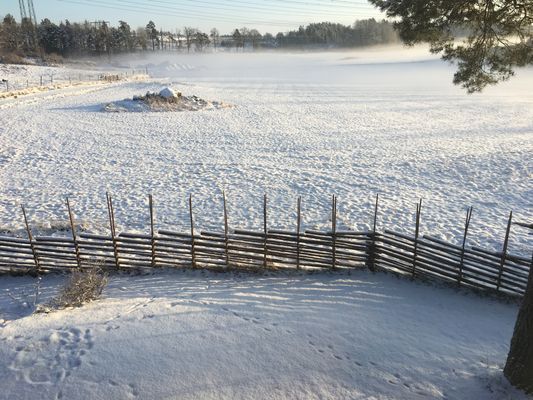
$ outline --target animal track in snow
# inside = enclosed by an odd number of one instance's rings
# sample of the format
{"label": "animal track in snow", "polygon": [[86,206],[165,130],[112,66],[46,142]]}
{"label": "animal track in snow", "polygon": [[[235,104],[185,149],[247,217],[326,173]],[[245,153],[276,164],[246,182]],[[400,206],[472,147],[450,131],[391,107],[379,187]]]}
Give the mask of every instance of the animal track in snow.
{"label": "animal track in snow", "polygon": [[[151,296],[149,300],[139,302],[127,307],[124,312],[120,312],[113,317],[103,323],[106,325],[106,331],[115,330],[113,329],[118,329],[121,327],[118,325],[108,325],[113,322],[125,316],[133,313],[146,307],[150,304],[155,301],[155,296]],[[139,319],[152,318],[156,315],[150,314],[144,315]]]}
{"label": "animal track in snow", "polygon": [[121,388],[123,392],[126,392],[128,397],[130,398],[134,398],[138,396],[139,392],[136,385],[133,383],[129,383],[125,384],[112,379],[110,379],[109,381],[108,379],[108,384],[114,387]]}
{"label": "animal track in snow", "polygon": [[[72,327],[56,330],[37,341],[30,337],[24,339],[27,344],[15,346],[16,354],[9,364],[8,368],[16,373],[18,379],[23,379],[27,384],[36,385],[49,385],[58,386],[77,369],[82,365],[83,358],[92,348],[94,344],[91,330],[87,328],[84,332],[77,328]],[[63,396],[61,391],[56,394],[57,400]]]}
{"label": "animal track in snow", "polygon": [[[350,359],[349,355],[344,358],[341,356],[335,353],[334,348],[331,344],[327,344],[326,347],[329,351],[329,352],[335,359],[343,361],[344,359],[348,360]],[[309,340],[308,342],[310,346],[318,352],[322,354],[326,353],[326,349],[318,347],[314,340]],[[312,335],[308,335],[309,339],[310,338],[314,337]]]}

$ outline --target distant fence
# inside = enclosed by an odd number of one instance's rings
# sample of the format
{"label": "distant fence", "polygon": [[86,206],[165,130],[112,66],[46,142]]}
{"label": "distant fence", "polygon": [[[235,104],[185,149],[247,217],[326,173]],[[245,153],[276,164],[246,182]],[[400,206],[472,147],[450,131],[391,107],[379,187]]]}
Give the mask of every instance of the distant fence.
{"label": "distant fence", "polygon": [[195,227],[192,200],[189,196],[190,232],[179,232],[155,229],[153,199],[149,195],[150,234],[143,234],[122,232],[117,234],[112,197],[107,195],[107,206],[109,221],[109,233],[105,235],[76,232],[74,219],[68,199],[66,203],[72,234],[68,237],[33,237],[24,206],[22,210],[28,238],[0,237],[0,272],[43,272],[84,268],[97,261],[106,268],[129,269],[170,267],[267,269],[272,268],[317,269],[366,268],[372,270],[389,270],[409,275],[414,278],[426,277],[478,288],[523,296],[533,262],[531,258],[509,254],[507,249],[512,222],[511,211],[501,252],[494,252],[475,247],[466,248],[466,242],[473,208],[467,211],[462,246],[457,246],[435,238],[419,235],[422,203],[417,204],[414,237],[392,231],[376,232],[379,200],[376,196],[373,230],[358,232],[337,230],[337,197],[332,198],[331,231],[301,230],[301,198],[298,199],[296,231],[289,231],[268,229],[266,195],[263,207],[263,225],[261,231],[230,230],[228,224],[226,200],[224,195],[224,229],[219,232],[197,231]]}
{"label": "distant fence", "polygon": [[37,75],[31,78],[26,79],[18,77],[10,79],[1,77],[2,91],[6,92],[19,91],[27,89],[60,85],[83,83],[102,81],[109,82],[116,81],[137,75],[148,75],[147,67],[142,69],[134,69],[119,73],[81,73],[77,73],[73,70],[68,73],[52,73]]}

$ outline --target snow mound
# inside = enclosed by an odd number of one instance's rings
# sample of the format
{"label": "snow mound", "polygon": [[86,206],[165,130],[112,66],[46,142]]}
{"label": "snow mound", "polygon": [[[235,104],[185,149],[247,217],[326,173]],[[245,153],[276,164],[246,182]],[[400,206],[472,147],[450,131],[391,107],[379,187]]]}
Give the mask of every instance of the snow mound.
{"label": "snow mound", "polygon": [[166,87],[168,88],[165,88],[159,92],[159,96],[165,99],[174,99],[182,96],[180,92],[176,93],[173,89]]}
{"label": "snow mound", "polygon": [[220,109],[232,107],[231,105],[217,101],[208,101],[195,96],[182,96],[181,92],[177,92],[168,87],[163,89],[159,93],[147,92],[145,96],[135,96],[131,99],[126,99],[119,101],[106,104],[103,108],[104,112],[152,112],[175,111],[194,111]]}

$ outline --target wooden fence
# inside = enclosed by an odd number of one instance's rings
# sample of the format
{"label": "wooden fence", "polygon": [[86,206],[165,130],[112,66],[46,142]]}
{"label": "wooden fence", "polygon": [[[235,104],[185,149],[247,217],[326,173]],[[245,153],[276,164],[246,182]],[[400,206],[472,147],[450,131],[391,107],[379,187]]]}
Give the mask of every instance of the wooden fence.
{"label": "wooden fence", "polygon": [[435,238],[419,235],[422,203],[417,204],[415,229],[413,236],[391,231],[376,232],[379,200],[376,196],[373,230],[358,232],[337,230],[337,197],[332,198],[331,231],[301,230],[301,198],[298,199],[296,231],[267,229],[267,199],[265,195],[263,211],[263,226],[261,231],[229,230],[226,203],[224,195],[224,230],[220,232],[195,231],[192,197],[189,197],[190,232],[180,232],[155,229],[152,195],[149,196],[150,234],[117,232],[112,199],[108,194],[107,203],[109,222],[109,233],[105,235],[76,232],[74,219],[68,198],[66,204],[71,226],[71,235],[67,237],[34,237],[23,207],[22,211],[28,238],[0,237],[0,272],[43,272],[84,268],[99,261],[105,268],[128,269],[169,267],[264,269],[271,268],[322,269],[353,268],[367,268],[371,270],[390,270],[410,275],[414,278],[425,277],[473,287],[520,295],[524,293],[533,261],[526,257],[509,254],[507,249],[512,222],[511,212],[501,253],[466,246],[472,208],[467,211],[462,246],[454,245]]}

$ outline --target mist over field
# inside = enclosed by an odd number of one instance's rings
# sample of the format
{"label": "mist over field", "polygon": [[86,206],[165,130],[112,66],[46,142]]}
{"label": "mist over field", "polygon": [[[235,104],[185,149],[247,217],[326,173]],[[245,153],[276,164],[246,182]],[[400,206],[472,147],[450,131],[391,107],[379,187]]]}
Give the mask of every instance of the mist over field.
{"label": "mist over field", "polygon": [[[95,399],[302,399],[528,399],[505,380],[502,370],[517,311],[516,303],[365,270],[359,267],[341,271],[265,270],[266,256],[256,272],[227,271],[229,255],[219,271],[154,268],[154,241],[150,233],[149,193],[154,196],[155,228],[190,233],[188,195],[192,196],[195,231],[224,232],[223,191],[227,198],[229,228],[263,229],[263,195],[267,193],[267,228],[297,229],[297,197],[302,196],[302,229],[330,230],[332,226],[331,195],[338,195],[337,230],[366,231],[372,228],[375,194],[380,196],[377,231],[388,229],[414,236],[416,203],[422,198],[421,233],[461,245],[466,207],[475,206],[467,243],[500,252],[510,209],[516,222],[533,220],[533,69],[521,69],[513,79],[474,96],[451,84],[455,69],[421,47],[385,46],[346,51],[177,54],[163,53],[73,61],[61,67],[0,64],[1,72],[17,91],[0,94],[0,236],[5,236],[3,262],[22,246],[27,233],[20,207],[24,203],[33,234],[64,245],[72,233],[64,198],[69,198],[78,235],[89,248],[102,248],[81,233],[97,233],[111,244],[106,192],[113,196],[122,263],[137,262],[134,254],[153,257],[148,274],[112,274],[100,300],[82,307],[34,315],[33,293],[48,308],[65,281],[64,276],[49,274],[40,279],[4,276],[0,281],[0,360],[0,385],[6,398]],[[533,237],[513,225],[508,251],[530,258]],[[188,256],[194,262],[194,241],[185,243],[178,233],[176,259],[163,252],[162,267]],[[178,102],[163,102],[167,108],[148,107],[164,94],[183,94]],[[488,275],[475,260],[469,268],[471,283]],[[26,265],[33,263],[33,247],[23,254]],[[525,267],[511,276],[522,283]],[[115,247],[106,255],[119,265]],[[136,231],[139,240],[119,234]],[[329,258],[330,247],[321,250]]]}
{"label": "mist over field", "polygon": [[[31,100],[27,107],[3,110],[8,126],[23,127],[7,138],[1,183],[5,195],[0,210],[3,225],[11,230],[21,226],[16,204],[25,203],[36,222],[65,219],[61,201],[67,194],[75,204],[76,214],[94,229],[106,229],[104,194],[108,190],[116,197],[118,221],[126,227],[146,229],[147,217],[145,200],[148,193],[155,195],[159,223],[165,226],[187,224],[186,196],[193,193],[199,226],[214,228],[221,219],[221,197],[223,189],[227,190],[231,225],[255,227],[261,222],[261,195],[269,194],[270,220],[274,226],[293,226],[296,196],[303,195],[305,224],[315,227],[328,226],[330,194],[339,195],[339,217],[345,228],[362,229],[368,226],[374,194],[380,193],[383,203],[380,223],[410,232],[416,199],[425,198],[423,226],[428,232],[455,239],[461,232],[460,220],[467,205],[476,206],[473,241],[500,243],[509,209],[513,209],[518,216],[531,217],[531,168],[532,96],[528,88],[533,80],[532,70],[521,70],[519,78],[478,95],[468,95],[451,84],[453,68],[428,53],[425,48],[384,47],[358,51],[315,53],[286,53],[175,55],[112,60],[114,69],[147,68],[153,80],[127,83],[84,93],[72,93],[49,102],[45,96]],[[228,110],[196,113],[146,114],[101,114],[101,105],[166,86],[208,99],[224,101],[236,106]]]}
{"label": "mist over field", "polygon": [[[517,78],[474,96],[451,84],[454,68],[428,53],[427,48],[386,47],[339,52],[185,54],[103,59],[99,68],[127,72],[134,68],[148,70],[151,78],[145,81],[125,82],[107,87],[46,94],[18,101],[16,109],[10,102],[0,105],[8,131],[2,151],[0,215],[2,230],[15,231],[22,229],[18,204],[25,203],[33,222],[50,233],[67,222],[62,201],[68,195],[74,204],[74,211],[87,230],[107,231],[105,192],[109,191],[116,198],[118,223],[125,228],[146,230],[148,222],[146,199],[150,192],[155,197],[158,226],[188,229],[187,197],[192,192],[198,225],[208,230],[222,227],[222,190],[227,192],[231,226],[256,228],[262,224],[262,195],[269,195],[269,225],[287,228],[294,226],[297,196],[303,196],[303,220],[305,227],[326,228],[330,225],[330,195],[339,195],[339,223],[342,229],[367,229],[371,221],[374,196],[378,192],[382,198],[378,224],[410,233],[414,230],[414,204],[423,197],[422,231],[459,242],[466,207],[475,206],[471,243],[500,247],[508,213],[512,209],[518,219],[531,220],[533,195],[531,179],[533,140],[532,69],[519,70]],[[101,113],[103,105],[168,86],[185,94],[227,103],[233,108],[190,113]],[[514,238],[510,248],[522,253],[528,248],[527,234]]]}

